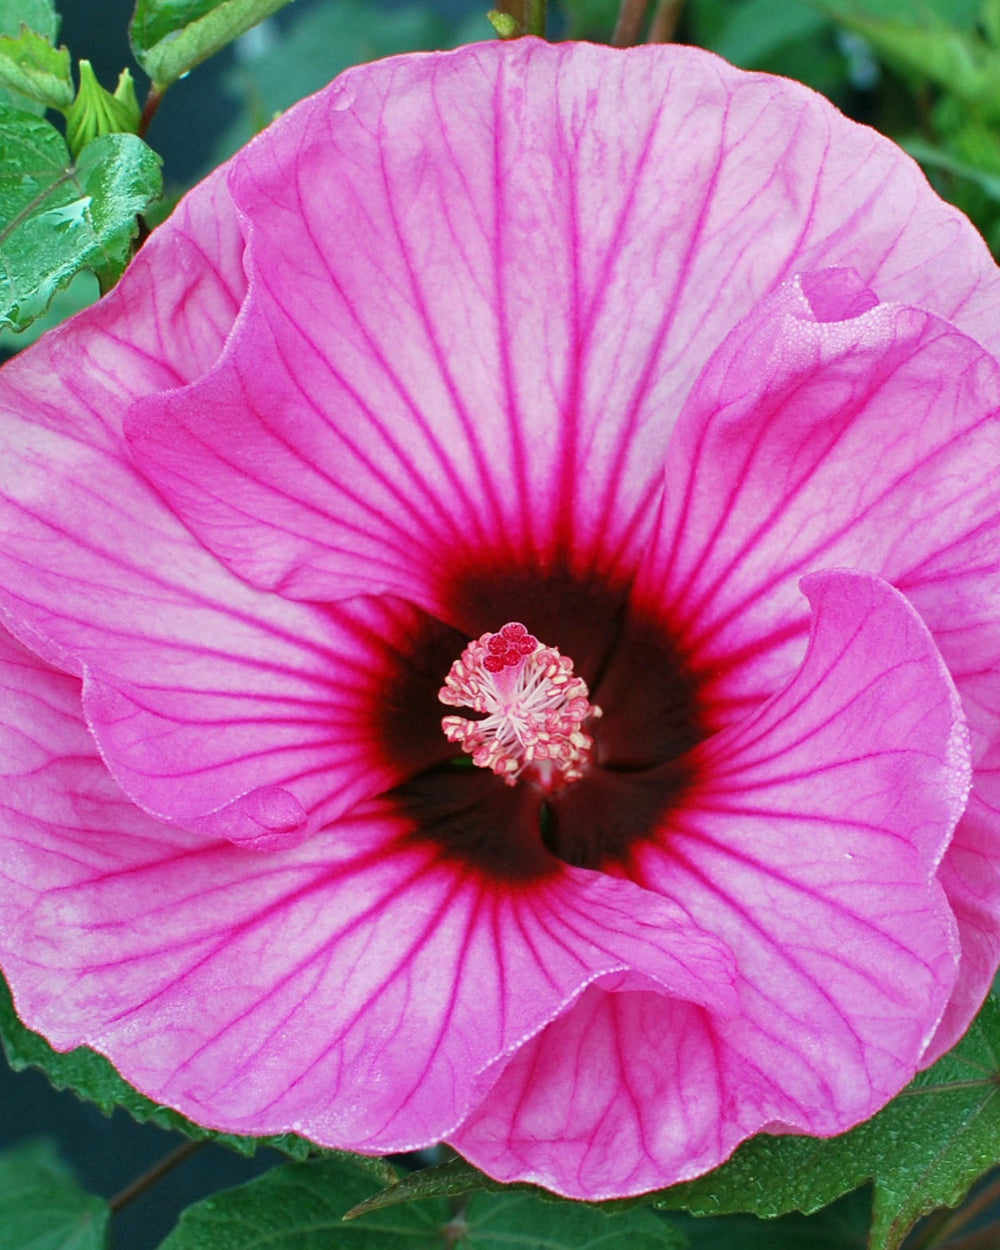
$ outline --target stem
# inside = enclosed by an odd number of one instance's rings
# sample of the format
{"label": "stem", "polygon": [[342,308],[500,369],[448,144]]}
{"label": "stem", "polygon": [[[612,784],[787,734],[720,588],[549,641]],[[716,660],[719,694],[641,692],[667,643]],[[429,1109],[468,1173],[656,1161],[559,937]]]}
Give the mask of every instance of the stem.
{"label": "stem", "polygon": [[116,1213],[189,1156],[201,1148],[206,1142],[189,1140],[182,1143],[134,1181],[127,1186],[110,1200],[108,1205],[112,1213]]}
{"label": "stem", "polygon": [[673,39],[683,8],[684,0],[659,0],[652,19],[647,37],[646,43],[664,43],[669,42]]}
{"label": "stem", "polygon": [[544,38],[546,29],[546,0],[526,0],[525,7],[524,28],[526,34]]}
{"label": "stem", "polygon": [[138,126],[137,133],[140,138],[144,137],[163,98],[166,88],[159,87],[156,83],[152,83],[143,107]]}
{"label": "stem", "polygon": [[621,48],[634,45],[640,42],[643,26],[648,8],[649,0],[621,0],[620,7],[611,40],[612,46]]}

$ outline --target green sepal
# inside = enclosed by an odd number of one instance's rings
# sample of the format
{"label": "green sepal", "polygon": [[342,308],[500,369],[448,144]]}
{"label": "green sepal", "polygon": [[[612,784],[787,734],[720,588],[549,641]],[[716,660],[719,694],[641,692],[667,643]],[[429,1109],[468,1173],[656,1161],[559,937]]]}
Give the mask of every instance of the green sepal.
{"label": "green sepal", "polygon": [[121,133],[136,134],[141,115],[130,70],[125,69],[121,72],[114,94],[110,93],[99,84],[89,60],[81,59],[79,63],[80,86],[76,97],[65,111],[67,140],[72,154],[77,157],[88,143],[104,135]]}
{"label": "green sepal", "polygon": [[65,47],[55,48],[49,39],[23,24],[18,35],[0,34],[0,88],[18,93],[46,107],[64,109],[71,104],[74,94],[69,52]]}

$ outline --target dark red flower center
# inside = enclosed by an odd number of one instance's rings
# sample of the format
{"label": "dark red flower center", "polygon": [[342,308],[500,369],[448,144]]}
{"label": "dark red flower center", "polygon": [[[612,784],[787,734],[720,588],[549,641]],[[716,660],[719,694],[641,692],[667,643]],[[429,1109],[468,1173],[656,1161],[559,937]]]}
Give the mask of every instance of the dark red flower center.
{"label": "dark red flower center", "polygon": [[[472,627],[465,637],[434,620],[401,663],[389,709],[410,709],[403,723],[389,712],[381,721],[388,751],[400,733],[444,734],[463,751],[393,792],[392,799],[411,825],[413,839],[432,843],[443,856],[502,883],[533,879],[559,869],[558,861],[600,870],[626,871],[635,848],[656,838],[695,780],[692,749],[716,729],[703,696],[704,681],[680,646],[666,610],[635,604],[625,585],[593,574],[495,569],[455,580],[455,618]],[[472,715],[441,717],[440,699]],[[440,662],[450,644],[451,661]]]}

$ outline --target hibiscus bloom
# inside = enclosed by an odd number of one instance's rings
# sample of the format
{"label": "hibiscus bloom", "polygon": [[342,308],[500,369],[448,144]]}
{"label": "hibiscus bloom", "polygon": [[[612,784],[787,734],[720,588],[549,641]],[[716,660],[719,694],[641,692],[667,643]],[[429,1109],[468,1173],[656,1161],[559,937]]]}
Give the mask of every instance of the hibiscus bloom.
{"label": "hibiscus bloom", "polygon": [[214,1128],[259,1135],[294,1129],[327,1146],[386,1153],[445,1139],[491,1174],[586,1198],[637,1193],[706,1171],[760,1129],[834,1134],[870,1115],[962,1034],[998,962],[998,653],[996,570],[1000,279],[979,238],[898,150],[795,83],[739,72],[692,48],[612,49],[521,41],[359,67],[295,108],[185,199],[110,296],[12,361],[0,379],[5,703],[0,952],[22,1018],[59,1048],[92,1045],[145,1093]]}

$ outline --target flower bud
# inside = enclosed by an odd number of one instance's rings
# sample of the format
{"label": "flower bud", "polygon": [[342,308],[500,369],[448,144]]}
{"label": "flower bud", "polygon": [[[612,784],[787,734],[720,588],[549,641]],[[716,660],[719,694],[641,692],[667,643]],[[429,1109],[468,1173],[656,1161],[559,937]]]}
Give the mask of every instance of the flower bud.
{"label": "flower bud", "polygon": [[80,86],[75,100],[65,111],[67,126],[67,141],[74,158],[93,139],[105,134],[116,133],[136,133],[141,115],[132,78],[128,68],[121,72],[114,94],[109,93],[100,85],[88,60],[82,58],[79,63]]}

